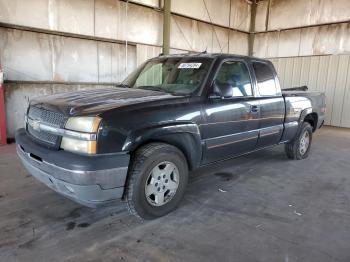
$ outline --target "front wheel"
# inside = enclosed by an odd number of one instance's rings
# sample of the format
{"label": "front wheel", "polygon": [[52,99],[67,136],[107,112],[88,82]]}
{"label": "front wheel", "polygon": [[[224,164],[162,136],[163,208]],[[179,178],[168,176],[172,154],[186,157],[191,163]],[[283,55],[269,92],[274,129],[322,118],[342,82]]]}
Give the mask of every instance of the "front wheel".
{"label": "front wheel", "polygon": [[142,147],[134,153],[130,167],[126,195],[128,208],[131,213],[144,219],[153,219],[164,215],[170,212],[176,208],[180,202],[184,194],[188,179],[188,169],[186,159],[180,150],[173,146],[162,143],[152,143]]}
{"label": "front wheel", "polygon": [[310,124],[306,122],[304,122],[299,130],[297,135],[294,140],[289,143],[288,142],[285,146],[285,151],[288,158],[295,160],[299,160],[307,158],[309,154],[311,146],[312,138],[312,128]]}

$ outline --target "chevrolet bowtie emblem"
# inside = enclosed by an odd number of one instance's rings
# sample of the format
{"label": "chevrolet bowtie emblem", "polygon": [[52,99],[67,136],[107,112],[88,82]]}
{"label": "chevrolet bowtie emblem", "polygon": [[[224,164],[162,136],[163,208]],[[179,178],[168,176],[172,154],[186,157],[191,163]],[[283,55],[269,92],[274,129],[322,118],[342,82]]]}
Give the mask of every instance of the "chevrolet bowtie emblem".
{"label": "chevrolet bowtie emblem", "polygon": [[36,120],[32,120],[32,125],[31,125],[34,130],[39,131],[40,131],[40,121]]}

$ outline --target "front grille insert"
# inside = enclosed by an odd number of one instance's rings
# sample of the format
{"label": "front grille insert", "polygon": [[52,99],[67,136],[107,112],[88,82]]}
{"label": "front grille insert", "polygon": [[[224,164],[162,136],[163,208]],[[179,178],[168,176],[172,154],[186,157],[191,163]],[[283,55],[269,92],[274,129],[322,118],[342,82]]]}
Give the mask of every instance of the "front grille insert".
{"label": "front grille insert", "polygon": [[[64,126],[66,121],[66,117],[61,113],[51,111],[33,106],[31,106],[28,111],[28,118],[35,121],[39,121],[40,123],[47,124],[51,126],[59,128],[63,128]],[[58,144],[60,140],[60,136],[54,135],[42,130],[36,130],[31,126],[28,123],[27,127],[27,130],[30,135],[44,143],[49,144],[53,146],[58,146]]]}

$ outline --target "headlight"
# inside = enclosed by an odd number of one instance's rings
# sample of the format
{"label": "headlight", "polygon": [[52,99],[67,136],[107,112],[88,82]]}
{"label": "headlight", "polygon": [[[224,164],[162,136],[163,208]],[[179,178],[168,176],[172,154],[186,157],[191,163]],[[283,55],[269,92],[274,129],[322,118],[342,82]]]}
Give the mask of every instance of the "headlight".
{"label": "headlight", "polygon": [[66,129],[73,130],[75,131],[86,132],[90,133],[97,132],[99,125],[101,121],[101,118],[97,117],[70,117],[66,123],[65,128]]}
{"label": "headlight", "polygon": [[[74,138],[63,135],[61,143],[61,148],[67,151],[83,153],[88,154],[96,154],[97,149],[96,148],[96,138],[79,138],[81,137]],[[82,131],[81,135],[97,134],[98,129],[102,118],[96,117],[70,117],[66,123],[65,129],[74,131],[78,133]],[[83,134],[88,133],[90,134]]]}
{"label": "headlight", "polygon": [[63,137],[61,143],[61,148],[67,151],[84,153],[87,154],[96,154],[96,141],[86,141],[70,138],[66,137]]}

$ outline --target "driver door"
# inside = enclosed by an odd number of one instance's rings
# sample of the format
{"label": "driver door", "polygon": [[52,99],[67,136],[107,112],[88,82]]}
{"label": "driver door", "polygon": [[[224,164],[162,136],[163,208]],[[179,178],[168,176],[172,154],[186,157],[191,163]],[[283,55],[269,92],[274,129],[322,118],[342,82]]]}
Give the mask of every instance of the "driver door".
{"label": "driver door", "polygon": [[[205,124],[201,125],[201,131],[205,143],[204,164],[238,155],[254,150],[257,146],[259,122],[259,102],[254,96],[251,77],[247,64],[244,60],[226,60],[221,65],[214,80],[214,85],[211,92],[216,95],[209,97],[205,105],[203,114],[205,118]],[[220,92],[220,88],[225,87],[226,97]],[[227,93],[227,86],[233,90]]]}

